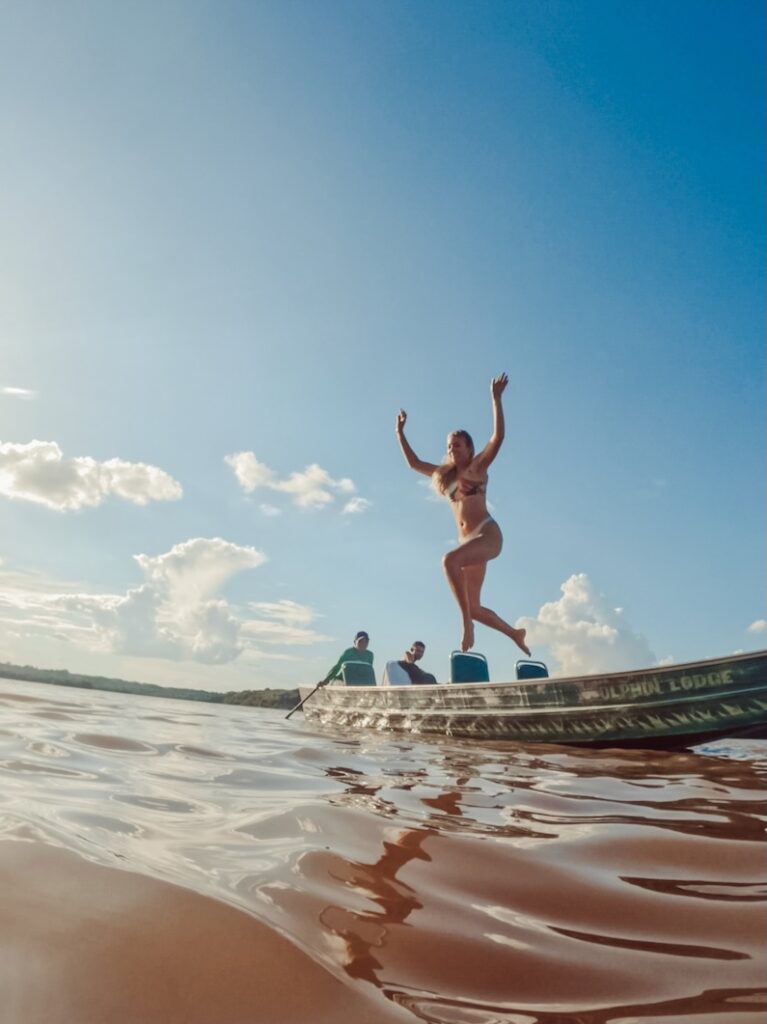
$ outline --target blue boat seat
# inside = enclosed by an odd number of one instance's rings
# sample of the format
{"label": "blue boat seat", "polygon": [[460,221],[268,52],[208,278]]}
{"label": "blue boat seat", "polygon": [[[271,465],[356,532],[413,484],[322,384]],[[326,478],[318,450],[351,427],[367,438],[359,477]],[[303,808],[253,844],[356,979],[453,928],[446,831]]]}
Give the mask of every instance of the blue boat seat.
{"label": "blue boat seat", "polygon": [[343,681],[346,686],[376,686],[376,681],[375,673],[372,665],[367,662],[359,661],[346,661],[341,668],[341,676]]}
{"label": "blue boat seat", "polygon": [[476,652],[468,652],[452,651],[450,658],[450,683],[472,683],[489,682],[489,669],[485,656]]}
{"label": "blue boat seat", "polygon": [[519,659],[516,663],[515,667],[517,680],[525,680],[543,678],[548,678],[549,674],[545,662]]}

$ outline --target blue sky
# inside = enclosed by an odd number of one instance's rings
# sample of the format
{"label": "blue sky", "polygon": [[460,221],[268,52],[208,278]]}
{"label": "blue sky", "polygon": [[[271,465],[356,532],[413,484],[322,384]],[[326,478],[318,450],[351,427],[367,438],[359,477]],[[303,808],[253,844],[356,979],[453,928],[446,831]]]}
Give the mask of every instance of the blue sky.
{"label": "blue sky", "polygon": [[[281,2],[264,3],[9,4],[0,41],[0,124],[6,152],[0,167],[0,660],[221,690],[312,682],[360,628],[369,629],[378,667],[419,638],[428,644],[424,666],[443,678],[461,626],[439,562],[455,539],[452,517],[402,461],[393,432],[397,408],[409,411],[408,435],[419,456],[438,461],[448,430],[465,427],[482,443],[491,430],[489,380],[507,370],[507,440],[491,474],[489,497],[505,537],[504,552],[489,568],[483,598],[499,613],[528,627],[533,652],[563,673],[689,660],[767,646],[764,598],[764,12],[761,3],[656,2]],[[476,637],[495,678],[510,678],[517,650],[480,626]]]}

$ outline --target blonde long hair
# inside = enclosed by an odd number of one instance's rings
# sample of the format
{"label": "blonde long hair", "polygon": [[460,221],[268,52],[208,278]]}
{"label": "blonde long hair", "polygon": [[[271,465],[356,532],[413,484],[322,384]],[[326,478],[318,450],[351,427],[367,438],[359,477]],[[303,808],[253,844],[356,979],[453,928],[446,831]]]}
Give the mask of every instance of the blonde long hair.
{"label": "blonde long hair", "polygon": [[[445,462],[438,466],[432,475],[432,484],[439,495],[444,496],[447,490],[457,477],[457,469],[454,464]],[[451,432],[450,437],[462,437],[470,449],[472,458],[474,457],[475,448],[473,440],[470,434],[465,430],[462,429]]]}

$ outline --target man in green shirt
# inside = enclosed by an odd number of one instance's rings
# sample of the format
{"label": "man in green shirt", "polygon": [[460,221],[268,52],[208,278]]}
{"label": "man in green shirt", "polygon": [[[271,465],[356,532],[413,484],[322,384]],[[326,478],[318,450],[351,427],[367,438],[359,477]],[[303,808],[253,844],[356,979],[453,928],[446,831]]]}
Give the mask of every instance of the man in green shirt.
{"label": "man in green shirt", "polygon": [[333,680],[342,678],[341,669],[346,662],[355,661],[363,661],[373,666],[373,653],[368,650],[369,637],[366,631],[360,631],[355,635],[353,646],[346,649],[322,681],[323,685]]}

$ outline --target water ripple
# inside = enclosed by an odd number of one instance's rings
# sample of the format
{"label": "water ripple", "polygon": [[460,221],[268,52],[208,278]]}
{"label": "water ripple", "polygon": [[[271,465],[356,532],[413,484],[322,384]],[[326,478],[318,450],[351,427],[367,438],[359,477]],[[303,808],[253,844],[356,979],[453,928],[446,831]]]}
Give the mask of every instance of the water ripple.
{"label": "water ripple", "polygon": [[20,842],[41,842],[69,850],[97,864],[124,868],[177,884],[242,909],[279,931],[349,986],[371,986],[416,1020],[447,1024],[606,1024],[683,1019],[707,1024],[756,1023],[763,1011],[764,805],[767,743],[733,741],[682,754],[449,741],[315,731],[309,725],[258,709],[204,706],[6,681],[0,685],[0,764],[1,836]]}

